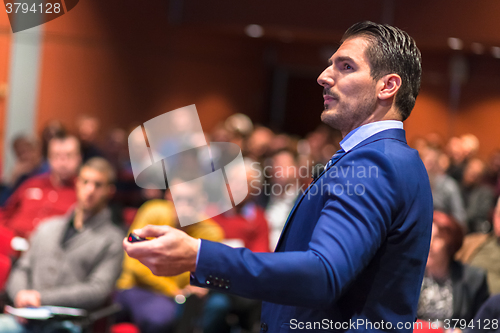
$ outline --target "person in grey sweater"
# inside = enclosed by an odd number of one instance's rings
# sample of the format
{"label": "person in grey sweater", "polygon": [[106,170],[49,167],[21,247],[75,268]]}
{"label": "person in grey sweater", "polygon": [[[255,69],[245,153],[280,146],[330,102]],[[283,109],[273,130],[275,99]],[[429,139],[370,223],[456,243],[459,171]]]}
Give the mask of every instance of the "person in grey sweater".
{"label": "person in grey sweater", "polygon": [[[82,167],[76,184],[77,198],[76,206],[66,216],[54,217],[40,224],[31,239],[30,248],[19,260],[10,275],[6,291],[16,307],[37,307],[47,305],[73,307],[91,310],[102,306],[113,291],[115,283],[121,271],[123,252],[121,245],[124,236],[122,231],[112,223],[110,210],[107,205],[115,190],[113,183],[115,178],[114,170],[108,162],[101,158],[91,158]],[[22,325],[6,314],[0,317],[0,332],[29,332],[35,329],[42,332],[53,330],[53,322],[27,322]],[[78,327],[70,327],[69,332],[78,332]]]}
{"label": "person in grey sweater", "polygon": [[467,229],[466,220],[466,213],[459,185],[456,181],[445,173],[444,160],[446,157],[441,150],[429,146],[421,152],[421,156],[428,173],[431,186],[434,209],[445,213],[454,217],[457,221],[465,230]]}

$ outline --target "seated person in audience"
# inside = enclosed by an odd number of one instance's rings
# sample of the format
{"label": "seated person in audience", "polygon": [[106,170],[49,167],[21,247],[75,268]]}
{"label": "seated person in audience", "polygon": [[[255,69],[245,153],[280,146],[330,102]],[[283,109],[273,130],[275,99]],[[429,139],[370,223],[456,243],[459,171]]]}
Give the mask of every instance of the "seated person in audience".
{"label": "seated person in audience", "polygon": [[296,158],[292,152],[288,150],[280,150],[271,157],[272,163],[271,175],[269,186],[264,187],[266,193],[269,197],[265,212],[265,216],[269,224],[269,229],[270,249],[274,250],[276,246],[287,218],[294,205],[300,190],[298,178],[300,176]]}
{"label": "seated person in audience", "polygon": [[492,294],[496,294],[500,293],[500,198],[496,205],[493,216],[493,231],[488,234],[478,233],[474,233],[466,236],[462,247],[456,256],[456,259],[473,266],[485,269],[487,273],[489,287]]}
{"label": "seated person in audience", "polygon": [[[118,321],[130,321],[137,325],[142,333],[171,332],[179,318],[181,310],[174,297],[181,295],[187,297],[192,294],[202,297],[206,295],[209,290],[189,285],[189,272],[173,277],[166,277],[156,276],[145,266],[138,261],[125,255],[123,263],[123,271],[116,285],[121,290],[117,293],[116,300],[121,305],[123,310],[118,316]],[[193,198],[203,200],[197,187],[182,183],[176,186],[176,193],[181,200],[176,202],[175,209],[169,190],[165,195],[165,200],[157,199],[146,202],[138,211],[130,230],[131,231],[150,225],[161,226],[167,226],[181,229],[191,236],[197,238],[201,238],[213,241],[221,241],[223,237],[223,231],[216,223],[209,219],[183,227],[179,223],[178,214],[183,214],[188,217],[193,214],[198,214],[200,202],[189,200]]]}
{"label": "seated person in audience", "polygon": [[485,183],[486,165],[480,159],[474,158],[467,162],[463,175],[461,187],[462,195],[465,203],[467,222],[469,232],[481,232],[486,233],[491,230],[491,224],[489,221],[491,211],[494,206],[495,197],[493,188],[489,185]]}
{"label": "seated person in audience", "polygon": [[461,136],[462,137],[454,137],[450,139],[447,146],[448,150],[448,154],[450,158],[450,163],[447,169],[447,174],[454,178],[457,182],[461,182],[463,178],[463,173],[468,162],[468,161],[474,157],[479,149],[480,144],[478,138],[474,135],[469,133]]}
{"label": "seated person in audience", "polygon": [[500,295],[493,295],[483,304],[476,314],[474,318],[472,323],[467,323],[467,328],[463,331],[466,333],[480,333],[487,332],[496,333],[500,332]]}
{"label": "seated person in audience", "polygon": [[39,224],[43,220],[49,217],[65,214],[72,205],[76,202],[75,185],[75,178],[81,163],[80,146],[77,138],[73,136],[62,136],[52,138],[49,143],[48,152],[48,159],[50,168],[50,172],[32,178],[23,183],[12,195],[7,202],[4,208],[0,212],[0,223],[14,231],[16,235],[20,237],[29,238],[30,234]]}
{"label": "seated person in audience", "polygon": [[97,141],[100,126],[100,122],[98,118],[87,115],[83,115],[78,118],[77,123],[77,130],[78,138],[80,141],[82,157],[84,162],[93,157],[102,157],[103,155],[102,151],[98,148]]}
{"label": "seated person in audience", "polygon": [[454,179],[445,173],[446,161],[446,156],[437,148],[427,146],[421,153],[421,157],[428,173],[432,192],[434,208],[454,217],[465,229],[466,227],[466,214],[462,197],[461,197],[459,185]]}
{"label": "seated person in audience", "polygon": [[6,186],[0,198],[0,206],[3,206],[12,193],[25,181],[35,176],[49,171],[49,165],[43,160],[40,142],[36,138],[25,135],[19,135],[14,139],[12,147],[16,160]]}
{"label": "seated person in audience", "polygon": [[[223,243],[233,247],[245,247],[254,252],[269,252],[269,229],[264,210],[254,202],[261,190],[261,183],[260,179],[261,172],[257,165],[254,164],[247,159],[245,164],[248,188],[248,194],[244,200],[234,208],[214,217],[214,219],[223,229],[225,236]],[[228,172],[228,178],[232,178],[231,173],[237,170]]]}
{"label": "seated person in audience", "polygon": [[[14,306],[19,308],[28,307],[37,307],[47,305],[73,307],[91,310],[101,307],[110,296],[120,272],[123,258],[122,242],[124,233],[112,224],[108,203],[115,190],[114,186],[115,172],[107,161],[101,158],[93,158],[83,165],[76,182],[77,202],[74,209],[67,215],[50,218],[34,232],[29,250],[23,254],[11,272],[6,289],[9,297],[14,301]],[[0,320],[0,332],[51,332],[56,329],[53,325],[61,325],[71,328],[70,332],[79,332],[78,328],[68,322],[56,323],[49,321],[30,321],[22,325],[9,315],[1,315]]]}
{"label": "seated person in audience", "polygon": [[[225,238],[222,242],[233,247],[245,247],[255,252],[269,252],[269,233],[268,224],[263,211],[254,201],[260,190],[260,169],[255,165],[246,160],[245,165],[247,173],[248,194],[244,201],[232,209],[213,218],[224,230]],[[227,316],[231,314],[236,314],[238,321],[238,325],[245,330],[252,331],[260,324],[261,301],[257,300],[253,300],[233,295],[229,295],[211,291],[205,306],[203,321],[203,329],[204,333],[229,333],[231,329],[230,324],[227,320]],[[231,171],[228,171],[228,178],[231,179]]]}
{"label": "seated person in audience", "polygon": [[434,215],[430,249],[418,305],[417,315],[419,319],[428,320],[464,319],[468,321],[471,320],[485,300],[489,297],[489,294],[485,271],[481,269],[462,264],[453,260],[453,256],[462,245],[463,237],[463,229],[452,217],[435,210]]}

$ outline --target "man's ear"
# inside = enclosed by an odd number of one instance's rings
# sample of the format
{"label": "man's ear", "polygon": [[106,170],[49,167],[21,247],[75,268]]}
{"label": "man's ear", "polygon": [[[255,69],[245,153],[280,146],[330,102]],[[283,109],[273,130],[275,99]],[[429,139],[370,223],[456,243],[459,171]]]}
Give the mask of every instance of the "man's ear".
{"label": "man's ear", "polygon": [[392,98],[394,98],[398,90],[400,89],[401,85],[401,77],[397,74],[392,73],[394,74],[388,74],[382,77],[379,81],[382,85],[380,90],[378,94],[378,98],[382,100],[386,100]]}

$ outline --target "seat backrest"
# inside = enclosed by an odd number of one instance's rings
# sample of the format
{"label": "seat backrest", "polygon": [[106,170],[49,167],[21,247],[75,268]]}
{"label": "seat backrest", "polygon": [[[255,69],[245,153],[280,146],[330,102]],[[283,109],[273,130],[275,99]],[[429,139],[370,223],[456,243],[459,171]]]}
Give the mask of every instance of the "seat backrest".
{"label": "seat backrest", "polygon": [[123,209],[123,216],[124,222],[126,227],[130,227],[132,224],[137,213],[138,209],[133,207],[127,207]]}

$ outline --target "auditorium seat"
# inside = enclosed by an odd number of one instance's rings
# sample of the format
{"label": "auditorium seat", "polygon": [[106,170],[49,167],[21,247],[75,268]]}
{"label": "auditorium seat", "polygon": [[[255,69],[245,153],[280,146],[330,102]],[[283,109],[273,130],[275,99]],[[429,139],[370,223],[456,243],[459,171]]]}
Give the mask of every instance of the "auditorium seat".
{"label": "auditorium seat", "polygon": [[112,326],[110,332],[113,333],[140,333],[139,329],[134,325],[130,323],[120,323]]}

